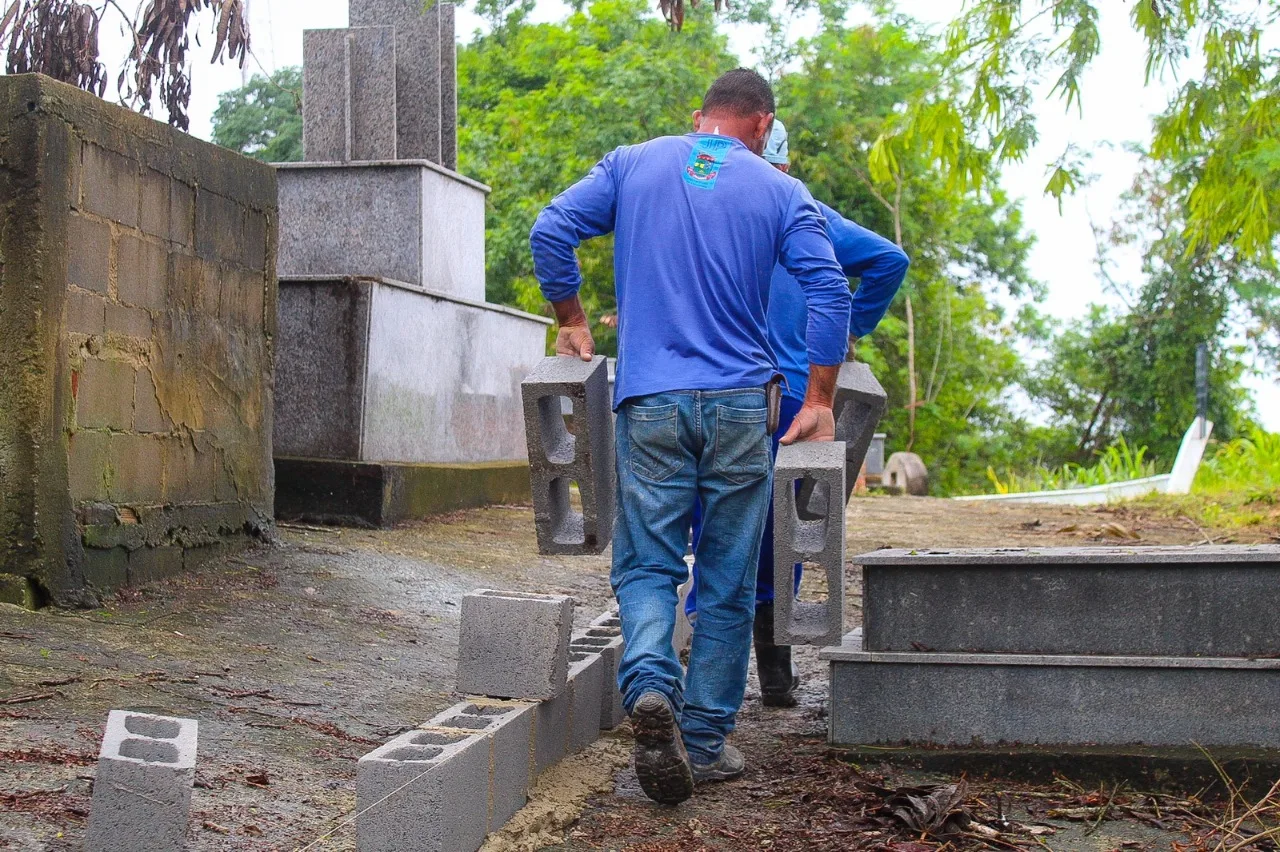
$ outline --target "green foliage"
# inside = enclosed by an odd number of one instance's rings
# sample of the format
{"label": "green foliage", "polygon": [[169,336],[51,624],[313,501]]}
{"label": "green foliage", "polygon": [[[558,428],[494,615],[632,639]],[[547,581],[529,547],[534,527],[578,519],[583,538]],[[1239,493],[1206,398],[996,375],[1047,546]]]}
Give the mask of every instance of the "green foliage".
{"label": "green foliage", "polygon": [[290,162],[303,160],[301,103],[302,73],[299,67],[285,67],[268,77],[255,74],[246,86],[223,94],[219,98],[219,104],[213,116],[213,142],[265,162]]}
{"label": "green foliage", "polygon": [[1003,477],[999,476],[993,467],[988,467],[987,476],[997,494],[1063,490],[1113,484],[1157,475],[1156,463],[1146,458],[1147,448],[1143,446],[1133,450],[1122,435],[1101,453],[1091,465],[1087,466],[1068,462],[1058,467],[1038,466],[1023,475],[1008,469]]}
{"label": "green foliage", "polygon": [[[460,170],[492,186],[486,221],[488,298],[538,313],[549,312],[533,277],[527,237],[538,212],[559,192],[583,176],[609,150],[662,135],[688,132],[703,93],[718,74],[739,64],[715,29],[712,9],[706,5],[688,14],[682,33],[674,34],[664,22],[647,14],[644,0],[602,0],[556,24],[526,24],[527,6],[494,5],[486,9],[494,30],[458,50]],[[590,318],[614,311],[611,238],[590,241],[578,252],[585,282],[581,295]],[[616,335],[599,324],[593,329],[599,351],[616,355]]]}
{"label": "green foliage", "polygon": [[1254,428],[1248,437],[1240,437],[1219,445],[1211,458],[1203,463],[1195,480],[1194,491],[1201,494],[1216,495],[1239,493],[1270,501],[1271,505],[1280,505],[1280,433],[1270,433]]}
{"label": "green foliage", "polygon": [[[1155,126],[1151,149],[1157,159],[1177,158],[1193,150],[1200,157],[1196,177],[1185,186],[1186,217],[1184,231],[1189,251],[1230,246],[1247,258],[1270,260],[1280,219],[1280,51],[1264,35],[1280,14],[1280,0],[1139,0],[1131,5],[1130,21],[1147,43],[1146,73],[1142,85],[1177,71],[1185,81]],[[1101,0],[972,0],[947,30],[945,60],[949,78],[972,81],[966,98],[959,102],[939,94],[937,86],[920,86],[901,115],[877,141],[872,167],[876,181],[888,182],[903,148],[926,144],[932,161],[960,186],[988,184],[997,163],[1023,160],[1038,137],[1032,106],[1034,87],[1043,79],[1054,79],[1053,91],[1067,107],[1085,113],[1081,77],[1103,47],[1098,22]],[[1059,198],[1080,183],[1079,168],[1054,166],[1044,191]],[[1180,65],[1202,69],[1188,76]]]}

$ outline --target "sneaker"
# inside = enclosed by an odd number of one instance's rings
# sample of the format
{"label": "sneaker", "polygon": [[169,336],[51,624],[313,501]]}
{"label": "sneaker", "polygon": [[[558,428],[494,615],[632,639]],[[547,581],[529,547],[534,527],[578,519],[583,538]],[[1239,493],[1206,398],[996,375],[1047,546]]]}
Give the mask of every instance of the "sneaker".
{"label": "sneaker", "polygon": [[711,764],[704,765],[696,763],[691,763],[693,776],[696,783],[732,780],[742,775],[746,769],[743,754],[735,747],[726,743],[719,758]]}
{"label": "sneaker", "polygon": [[634,706],[631,715],[635,737],[634,764],[642,790],[649,798],[662,804],[675,805],[687,800],[693,794],[694,778],[672,706],[664,696],[657,692],[650,691],[643,694]]}

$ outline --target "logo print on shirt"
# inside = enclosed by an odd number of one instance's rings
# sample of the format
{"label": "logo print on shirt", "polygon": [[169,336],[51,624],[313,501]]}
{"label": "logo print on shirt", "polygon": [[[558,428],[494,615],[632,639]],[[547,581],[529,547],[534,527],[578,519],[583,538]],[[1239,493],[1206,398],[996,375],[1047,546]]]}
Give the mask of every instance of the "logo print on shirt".
{"label": "logo print on shirt", "polygon": [[691,153],[685,169],[684,178],[685,182],[701,189],[713,189],[731,143],[728,139],[718,138],[707,138],[698,140]]}

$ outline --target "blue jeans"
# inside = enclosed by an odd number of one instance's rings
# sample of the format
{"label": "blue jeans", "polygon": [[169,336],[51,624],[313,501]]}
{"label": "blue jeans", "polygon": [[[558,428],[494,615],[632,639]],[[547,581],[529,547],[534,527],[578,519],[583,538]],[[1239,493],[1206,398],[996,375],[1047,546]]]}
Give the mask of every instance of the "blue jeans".
{"label": "blue jeans", "polygon": [[[692,761],[703,764],[716,761],[733,726],[745,692],[752,635],[756,565],[771,493],[772,468],[763,389],[669,392],[626,400],[617,411],[616,445],[618,496],[611,581],[618,600],[625,648],[617,678],[628,711],[645,691],[658,691],[670,700],[680,720],[684,741]],[[701,608],[686,678],[671,646],[679,589],[689,574],[684,558],[694,507],[699,501],[704,509],[703,529],[695,555],[701,570]]]}
{"label": "blue jeans", "polygon": [[[771,603],[775,600],[774,579],[774,516],[771,496],[760,550],[756,580],[756,604]],[[776,459],[781,438],[786,434],[803,405],[802,401],[784,395],[781,400],[779,426],[772,438],[772,458]],[[697,602],[699,567],[695,560],[693,568],[693,582],[686,600],[685,611],[691,618],[696,615],[698,608]],[[693,523],[693,540],[695,547],[701,535],[702,519],[700,505],[695,507]],[[794,580],[793,595],[798,595],[802,574],[802,562],[794,565]]]}

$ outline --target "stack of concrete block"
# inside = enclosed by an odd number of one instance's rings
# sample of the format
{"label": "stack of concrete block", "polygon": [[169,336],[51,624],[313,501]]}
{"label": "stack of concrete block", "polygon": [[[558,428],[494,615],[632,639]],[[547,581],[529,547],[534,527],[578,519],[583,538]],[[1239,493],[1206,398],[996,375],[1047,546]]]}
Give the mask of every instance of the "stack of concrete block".
{"label": "stack of concrete block", "polygon": [[[521,384],[539,551],[545,554],[586,555],[600,553],[611,544],[614,516],[615,480],[612,406],[610,402],[606,359],[600,356],[589,362],[567,357],[547,357]],[[581,513],[572,509],[570,483],[577,482],[582,508]],[[573,431],[566,426],[562,399],[568,399],[572,406]]]}
{"label": "stack of concrete block", "polygon": [[820,655],[831,663],[831,740],[840,744],[916,743],[929,746],[1013,743],[1046,745],[1280,747],[1280,545],[1198,547],[1133,547],[880,551],[856,558],[862,567],[864,628]]}
{"label": "stack of concrete block", "polygon": [[109,714],[94,783],[91,813],[84,848],[89,852],[172,852],[184,848],[195,772],[198,721],[114,710]]}
{"label": "stack of concrete block", "polygon": [[566,596],[483,590],[477,590],[462,599],[457,689],[461,693],[509,699],[550,699],[564,690],[568,672],[568,647],[573,621],[573,599]]}
{"label": "stack of concrete block", "polygon": [[622,636],[620,619],[616,610],[611,609],[595,619],[587,632],[587,636],[595,640],[604,639],[608,640],[605,644],[593,643],[600,647],[605,667],[602,687],[601,720],[601,730],[612,730],[625,720],[626,716],[622,695],[618,686],[618,673],[625,642]]}
{"label": "stack of concrete block", "polygon": [[526,702],[506,702],[479,699],[455,705],[421,726],[424,730],[448,732],[467,731],[484,735],[489,741],[488,831],[497,830],[524,806],[534,774],[531,745],[533,739],[536,704]]}
{"label": "stack of concrete block", "polygon": [[[842,494],[845,486],[845,446],[841,442],[802,443],[780,448],[775,469],[774,505],[775,589],[791,589],[794,563],[803,562],[820,569],[826,574],[827,600],[819,602],[802,601],[789,594],[778,595],[775,601],[775,639],[779,644],[796,645],[804,644],[829,645],[838,642],[843,632],[844,592],[845,519],[844,504],[836,495]],[[815,493],[829,495],[823,502],[824,516],[811,520],[800,519],[796,482],[811,484]]]}
{"label": "stack of concrete block", "polygon": [[[887,394],[867,365],[859,362],[842,363],[838,376],[833,408],[836,425],[835,440],[845,445],[845,480],[843,497],[846,504],[856,484],[879,423],[887,407]],[[809,486],[803,486],[799,504],[804,515],[810,518],[826,515],[825,495]]]}

